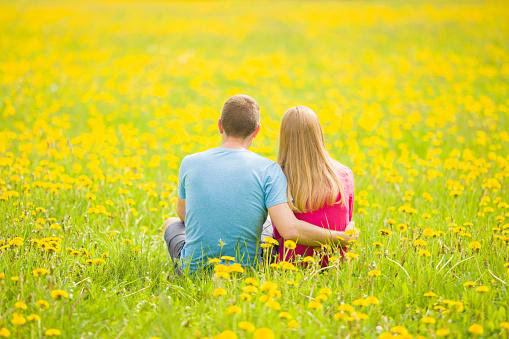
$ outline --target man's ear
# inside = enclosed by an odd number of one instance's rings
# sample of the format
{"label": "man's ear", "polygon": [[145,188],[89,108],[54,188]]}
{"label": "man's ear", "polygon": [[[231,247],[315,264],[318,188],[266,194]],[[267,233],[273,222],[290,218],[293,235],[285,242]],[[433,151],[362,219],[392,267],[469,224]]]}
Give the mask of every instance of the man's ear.
{"label": "man's ear", "polygon": [[219,117],[217,124],[218,122],[218,125],[219,133],[222,134],[224,133],[224,131],[221,120]]}
{"label": "man's ear", "polygon": [[260,123],[254,132],[253,131],[252,137],[255,138],[256,138],[256,137],[259,132],[261,128],[261,124]]}

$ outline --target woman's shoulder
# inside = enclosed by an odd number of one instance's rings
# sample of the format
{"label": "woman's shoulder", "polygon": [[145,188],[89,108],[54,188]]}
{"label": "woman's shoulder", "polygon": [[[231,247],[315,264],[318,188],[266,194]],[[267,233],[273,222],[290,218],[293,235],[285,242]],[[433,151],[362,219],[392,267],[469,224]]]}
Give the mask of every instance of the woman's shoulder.
{"label": "woman's shoulder", "polygon": [[347,166],[342,164],[336,160],[332,158],[335,170],[342,180],[344,184],[353,186],[354,178],[353,171]]}
{"label": "woman's shoulder", "polygon": [[349,176],[353,177],[353,173],[351,169],[348,166],[344,165],[336,160],[332,158],[334,167],[335,168],[337,172],[343,176]]}

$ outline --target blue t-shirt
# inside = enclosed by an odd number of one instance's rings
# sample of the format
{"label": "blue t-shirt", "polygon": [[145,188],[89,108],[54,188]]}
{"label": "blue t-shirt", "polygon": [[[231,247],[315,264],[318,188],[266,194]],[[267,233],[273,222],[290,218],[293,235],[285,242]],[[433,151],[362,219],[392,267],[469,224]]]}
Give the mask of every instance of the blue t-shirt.
{"label": "blue t-shirt", "polygon": [[[178,197],[186,200],[186,214],[185,219],[186,233],[185,244],[181,253],[181,257],[191,273],[207,265],[210,258],[218,258],[225,255],[235,257],[236,261],[244,265],[256,264],[260,255],[260,237],[263,224],[267,216],[267,209],[272,206],[287,202],[286,194],[287,184],[286,177],[277,163],[245,149],[229,149],[219,147],[187,156],[183,159],[179,173]],[[221,249],[220,242],[224,243]]]}

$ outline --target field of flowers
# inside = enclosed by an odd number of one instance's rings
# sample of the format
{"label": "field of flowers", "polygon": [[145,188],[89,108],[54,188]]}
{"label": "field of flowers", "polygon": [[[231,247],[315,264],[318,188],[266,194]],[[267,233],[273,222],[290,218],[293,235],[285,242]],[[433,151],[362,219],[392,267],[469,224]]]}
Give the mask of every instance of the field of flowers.
{"label": "field of flowers", "polygon": [[[0,337],[31,338],[58,336],[66,338],[310,338],[365,337],[370,338],[509,337],[509,3],[504,1],[438,2],[194,2],[61,2],[1,1],[0,6],[0,278]],[[330,250],[326,248],[300,263],[284,263],[252,269],[217,264],[211,276],[176,278],[160,233],[163,219],[175,215],[178,166],[184,155],[220,145],[216,124],[223,103],[231,94],[250,94],[260,103],[263,129],[250,150],[275,159],[280,119],[286,109],[299,103],[313,108],[322,121],[330,154],[354,170],[356,185],[354,219],[361,232],[359,241],[351,243],[346,261],[332,260],[330,267],[321,268],[317,257]]]}

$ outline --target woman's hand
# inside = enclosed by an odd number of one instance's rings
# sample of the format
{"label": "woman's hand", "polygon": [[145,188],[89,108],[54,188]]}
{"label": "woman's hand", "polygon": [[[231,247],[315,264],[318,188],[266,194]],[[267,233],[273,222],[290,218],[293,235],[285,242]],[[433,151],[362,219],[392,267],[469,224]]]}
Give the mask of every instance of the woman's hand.
{"label": "woman's hand", "polygon": [[344,231],[345,233],[348,231],[352,230],[355,232],[350,232],[346,233],[349,235],[350,240],[355,239],[353,240],[358,240],[359,234],[360,233],[358,229],[355,228],[355,222],[353,221],[351,221],[347,226]]}

